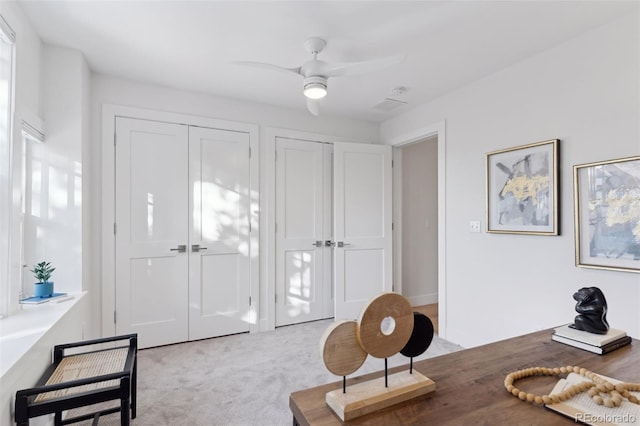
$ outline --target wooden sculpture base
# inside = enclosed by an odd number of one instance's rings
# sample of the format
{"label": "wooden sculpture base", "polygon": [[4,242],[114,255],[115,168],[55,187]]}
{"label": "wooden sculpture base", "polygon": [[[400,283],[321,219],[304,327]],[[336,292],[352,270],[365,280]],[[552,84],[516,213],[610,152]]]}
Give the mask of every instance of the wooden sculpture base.
{"label": "wooden sculpture base", "polygon": [[388,376],[388,387],[385,387],[385,381],[384,377],[353,385],[347,387],[344,394],[342,388],[326,393],[326,402],[342,421],[347,421],[371,413],[434,391],[436,387],[435,382],[414,370],[412,375],[406,370]]}

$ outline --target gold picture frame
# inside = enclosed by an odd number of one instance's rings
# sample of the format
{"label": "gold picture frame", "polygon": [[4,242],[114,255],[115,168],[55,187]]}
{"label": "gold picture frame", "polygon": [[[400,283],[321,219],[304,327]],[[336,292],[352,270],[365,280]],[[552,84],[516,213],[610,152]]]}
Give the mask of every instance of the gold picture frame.
{"label": "gold picture frame", "polygon": [[574,192],[575,264],[579,267],[640,273],[640,156],[630,157],[573,166]]}
{"label": "gold picture frame", "polygon": [[535,235],[559,235],[558,206],[558,169],[559,139],[553,139],[486,153],[486,215],[487,233],[493,233]]}

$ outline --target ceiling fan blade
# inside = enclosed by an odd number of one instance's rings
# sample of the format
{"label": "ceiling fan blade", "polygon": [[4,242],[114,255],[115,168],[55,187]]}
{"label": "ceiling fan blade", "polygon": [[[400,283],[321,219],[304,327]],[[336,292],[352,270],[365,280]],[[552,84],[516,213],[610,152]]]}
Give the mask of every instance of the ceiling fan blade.
{"label": "ceiling fan blade", "polygon": [[309,111],[309,112],[315,116],[318,116],[320,111],[319,110],[319,104],[320,104],[319,100],[316,100],[307,98],[306,100],[306,104]]}
{"label": "ceiling fan blade", "polygon": [[332,64],[324,64],[321,74],[326,77],[352,75],[362,74],[380,70],[392,66],[401,62],[405,59],[406,55],[402,54],[388,57],[367,61],[330,65]]}
{"label": "ceiling fan blade", "polygon": [[266,63],[246,61],[234,61],[233,63],[237,65],[246,66],[257,68],[275,70],[273,71],[278,71],[291,72],[296,74],[301,75],[301,67],[291,68],[282,67],[277,65]]}

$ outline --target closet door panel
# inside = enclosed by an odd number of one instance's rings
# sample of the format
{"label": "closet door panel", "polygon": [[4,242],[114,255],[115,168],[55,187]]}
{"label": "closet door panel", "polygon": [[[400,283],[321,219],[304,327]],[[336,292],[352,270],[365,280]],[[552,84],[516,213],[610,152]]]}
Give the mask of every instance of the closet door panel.
{"label": "closet door panel", "polygon": [[189,128],[189,204],[190,208],[189,271],[189,338],[192,340],[249,331],[250,257],[250,231],[249,226],[250,202],[249,133],[197,127]]}
{"label": "closet door panel", "polygon": [[392,292],[392,202],[391,147],[387,146],[343,143],[335,143],[334,148],[334,227],[336,246],[334,250],[335,314],[336,319],[357,319],[363,307],[374,297],[383,292]]}
{"label": "closet door panel", "polygon": [[188,260],[186,251],[180,251],[180,246],[186,247],[188,232],[188,171],[187,126],[167,123],[118,117],[116,121],[116,201],[115,205],[116,227],[115,249],[116,267],[116,330],[118,334],[139,333],[141,348],[185,341],[188,337],[187,284]]}
{"label": "closet door panel", "polygon": [[324,318],[332,316],[325,308],[325,300],[331,285],[331,276],[326,274],[325,262],[330,262],[330,247],[324,247],[326,208],[325,192],[331,190],[324,185],[327,174],[327,163],[325,159],[325,144],[311,141],[283,138],[276,138],[276,300],[276,326],[280,326]]}

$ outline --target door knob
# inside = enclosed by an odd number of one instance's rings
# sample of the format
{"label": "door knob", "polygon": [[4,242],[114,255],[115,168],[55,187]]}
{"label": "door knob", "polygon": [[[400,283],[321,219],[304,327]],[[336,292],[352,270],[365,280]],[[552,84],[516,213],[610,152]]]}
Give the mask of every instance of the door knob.
{"label": "door knob", "polygon": [[180,246],[179,244],[177,248],[171,248],[170,251],[185,252],[186,252],[186,246],[185,244],[181,244]]}
{"label": "door knob", "polygon": [[332,247],[336,245],[336,243],[330,240],[325,240],[325,247]]}
{"label": "door knob", "polygon": [[351,245],[350,243],[345,243],[341,241],[337,242],[337,244],[338,249],[339,248],[343,248],[343,247]]}
{"label": "door knob", "polygon": [[323,247],[323,242],[321,241],[314,241],[316,242],[312,243],[312,246],[319,247]]}
{"label": "door knob", "polygon": [[205,247],[200,247],[200,245],[198,244],[193,244],[191,248],[192,252],[198,252],[202,250],[207,250],[207,248]]}

